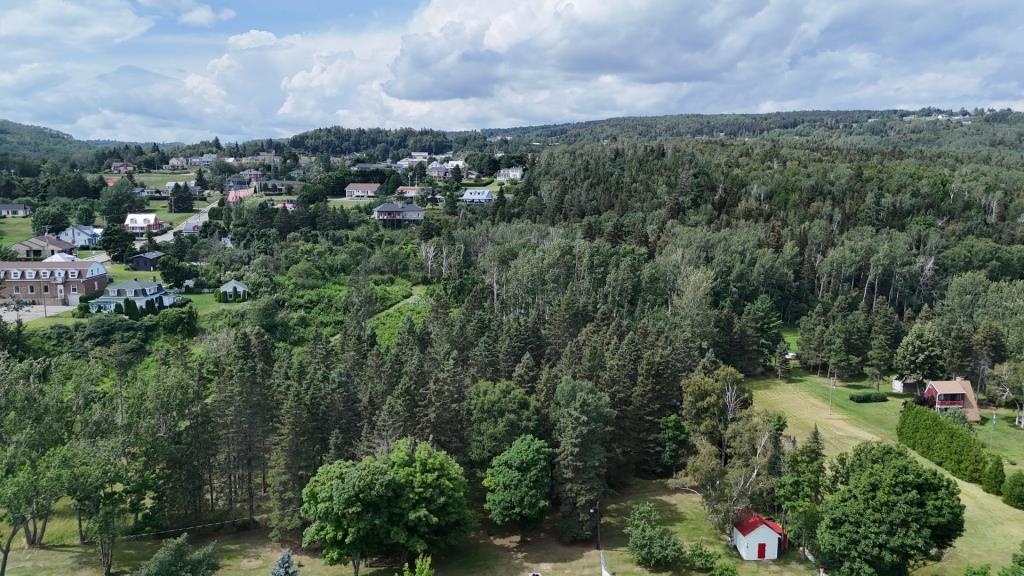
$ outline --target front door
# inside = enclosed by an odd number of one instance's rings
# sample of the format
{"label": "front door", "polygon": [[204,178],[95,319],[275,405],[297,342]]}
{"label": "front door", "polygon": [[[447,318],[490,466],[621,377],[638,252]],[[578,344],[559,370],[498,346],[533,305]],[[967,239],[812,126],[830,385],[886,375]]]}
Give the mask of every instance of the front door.
{"label": "front door", "polygon": [[759,543],[757,550],[757,559],[766,559],[766,543]]}

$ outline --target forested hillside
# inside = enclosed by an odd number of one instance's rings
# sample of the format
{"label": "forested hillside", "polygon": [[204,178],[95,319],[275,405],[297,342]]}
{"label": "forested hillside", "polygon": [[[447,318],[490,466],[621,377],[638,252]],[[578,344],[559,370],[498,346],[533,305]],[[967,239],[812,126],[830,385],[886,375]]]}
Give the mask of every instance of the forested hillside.
{"label": "forested hillside", "polygon": [[[504,529],[569,543],[595,539],[603,500],[647,479],[669,479],[700,494],[710,528],[687,547],[660,529],[658,514],[638,506],[628,520],[630,561],[646,567],[727,574],[735,562],[709,553],[700,542],[717,542],[752,508],[785,522],[791,538],[839,575],[902,574],[943,554],[964,532],[964,507],[953,479],[892,445],[865,445],[827,462],[817,432],[806,441],[791,438],[786,419],[755,404],[750,382],[790,375],[792,348],[782,334],[796,331],[800,371],[879,386],[893,375],[922,379],[969,377],[987,406],[1024,407],[1024,171],[1015,160],[1024,126],[1017,113],[977,113],[971,121],[906,120],[893,111],[624,119],[487,134],[570,143],[522,149],[526,176],[493,187],[494,202],[477,206],[456,203],[463,177],[429,178],[413,171],[381,173],[382,195],[366,203],[338,198],[361,175],[340,167],[313,179],[287,204],[269,196],[215,206],[199,233],[135,248],[162,251],[158,277],[167,285],[198,292],[236,278],[251,291],[247,301],[211,307],[206,294],[187,294],[179,306],[148,314],[87,314],[53,325],[0,324],[0,445],[0,519],[37,551],[47,544],[46,522],[63,511],[83,526],[73,537],[95,550],[107,573],[118,566],[135,537],[225,523],[316,554],[326,562],[398,566]],[[438,153],[470,147],[499,167],[484,136],[422,131],[350,131],[332,127],[269,143],[312,153],[385,157],[409,148]],[[8,197],[31,199],[47,217],[124,213],[130,187],[104,188],[55,163],[0,180]],[[400,184],[433,185],[444,203],[422,198],[424,220],[402,226],[376,222],[372,209]],[[781,573],[805,573],[815,568],[795,558]],[[500,558],[478,573],[499,574]],[[652,542],[668,556],[650,558]]]}

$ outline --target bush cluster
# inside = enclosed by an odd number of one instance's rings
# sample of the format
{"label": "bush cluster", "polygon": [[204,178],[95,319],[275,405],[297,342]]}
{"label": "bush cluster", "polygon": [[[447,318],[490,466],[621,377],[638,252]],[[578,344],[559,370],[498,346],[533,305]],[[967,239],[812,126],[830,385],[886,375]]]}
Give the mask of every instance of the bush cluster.
{"label": "bush cluster", "polygon": [[962,480],[978,484],[982,484],[986,476],[995,473],[994,467],[1002,468],[1001,460],[997,467],[982,443],[969,431],[930,409],[912,404],[908,404],[901,413],[897,430],[898,440]]}
{"label": "bush cluster", "polygon": [[864,392],[862,393],[855,393],[850,395],[850,400],[856,403],[866,403],[883,402],[887,401],[887,396],[885,393],[877,392]]}

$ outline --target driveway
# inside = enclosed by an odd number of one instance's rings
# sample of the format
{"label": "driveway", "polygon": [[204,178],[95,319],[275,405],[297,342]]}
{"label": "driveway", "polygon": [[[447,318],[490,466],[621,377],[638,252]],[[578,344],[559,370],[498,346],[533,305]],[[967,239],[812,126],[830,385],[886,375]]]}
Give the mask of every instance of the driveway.
{"label": "driveway", "polygon": [[[21,321],[24,323],[44,317],[44,307],[41,305],[32,305],[24,308],[17,312],[3,309],[0,313],[4,322],[9,323],[13,323],[20,317]],[[46,305],[45,310],[45,316],[53,316],[76,308],[72,306]]]}
{"label": "driveway", "polygon": [[[197,227],[209,219],[209,210],[218,204],[214,202],[206,206],[170,231],[153,237],[155,242],[169,242],[173,241],[175,232],[180,232],[193,225]],[[146,244],[146,240],[136,240],[135,246],[139,248]]]}

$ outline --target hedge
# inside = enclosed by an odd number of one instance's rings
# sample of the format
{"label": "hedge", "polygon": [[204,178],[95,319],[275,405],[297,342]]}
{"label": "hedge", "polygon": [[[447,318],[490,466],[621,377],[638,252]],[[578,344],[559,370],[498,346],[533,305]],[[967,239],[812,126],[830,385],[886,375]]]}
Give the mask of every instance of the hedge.
{"label": "hedge", "polygon": [[913,404],[908,404],[901,413],[897,429],[897,436],[899,441],[948,471],[956,477],[969,482],[978,484],[982,483],[988,466],[992,463],[992,459],[982,443],[969,431],[943,417],[933,410]]}
{"label": "hedge", "polygon": [[887,401],[887,396],[885,393],[877,392],[864,392],[862,393],[854,393],[849,396],[850,400],[856,403],[866,403],[883,402]]}

